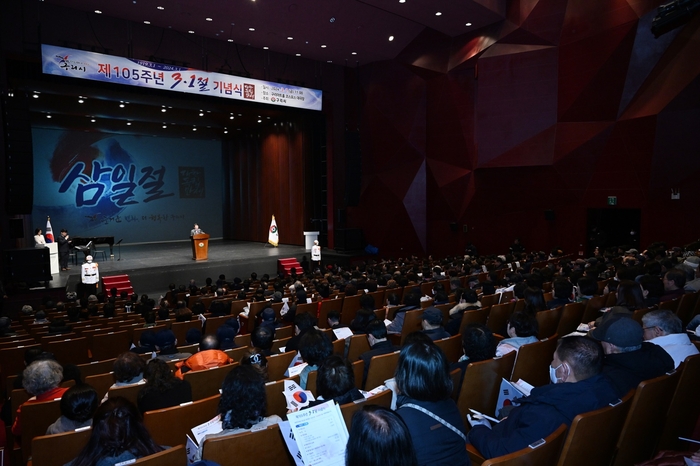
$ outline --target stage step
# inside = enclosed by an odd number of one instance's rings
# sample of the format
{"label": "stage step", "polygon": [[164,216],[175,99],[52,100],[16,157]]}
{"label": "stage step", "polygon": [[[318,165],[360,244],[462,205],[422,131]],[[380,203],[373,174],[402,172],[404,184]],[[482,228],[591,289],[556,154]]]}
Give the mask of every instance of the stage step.
{"label": "stage step", "polygon": [[133,288],[128,275],[124,274],[122,275],[108,276],[104,276],[101,278],[103,291],[108,295],[110,288],[116,288],[119,295],[123,291],[127,291],[130,295],[134,293]]}
{"label": "stage step", "polygon": [[292,267],[296,269],[297,274],[301,275],[303,273],[303,269],[296,258],[286,258],[282,259],[278,259],[277,264],[278,273],[282,272],[285,276],[290,275]]}

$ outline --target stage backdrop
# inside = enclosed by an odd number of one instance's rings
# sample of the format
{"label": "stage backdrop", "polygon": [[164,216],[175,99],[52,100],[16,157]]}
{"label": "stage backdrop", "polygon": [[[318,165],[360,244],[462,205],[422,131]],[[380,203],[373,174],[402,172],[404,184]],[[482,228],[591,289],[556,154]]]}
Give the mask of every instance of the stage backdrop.
{"label": "stage backdrop", "polygon": [[188,239],[193,222],[198,222],[201,228],[213,237],[222,237],[222,181],[221,144],[217,141],[208,141],[33,128],[34,168],[34,205],[32,216],[35,227],[44,227],[48,215],[57,234],[61,228],[66,228],[71,236],[114,236],[116,242],[122,237],[125,243],[170,241]]}

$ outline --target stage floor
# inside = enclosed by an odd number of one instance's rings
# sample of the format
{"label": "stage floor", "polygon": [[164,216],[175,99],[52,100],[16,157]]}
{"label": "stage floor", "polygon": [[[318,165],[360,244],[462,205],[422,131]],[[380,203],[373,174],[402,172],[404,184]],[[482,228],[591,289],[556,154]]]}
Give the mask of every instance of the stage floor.
{"label": "stage floor", "polygon": [[[167,291],[169,283],[186,284],[193,278],[198,286],[203,286],[207,277],[217,280],[220,274],[225,274],[227,281],[239,276],[242,280],[249,277],[251,272],[256,272],[259,277],[266,273],[272,275],[277,274],[277,259],[294,257],[300,260],[305,255],[310,259],[310,254],[303,246],[281,245],[277,247],[264,243],[223,240],[209,240],[208,260],[202,261],[193,261],[190,241],[133,245],[121,245],[121,258],[118,246],[114,247],[114,259],[110,260],[108,246],[101,246],[97,248],[106,252],[107,260],[103,259],[101,254],[96,254],[95,261],[99,264],[100,276],[128,274],[134,289],[138,294],[147,294],[155,298]],[[80,265],[70,265],[71,270],[54,275],[52,286],[65,284],[67,291],[74,291],[80,280]],[[82,253],[79,253],[79,261],[82,261]]]}

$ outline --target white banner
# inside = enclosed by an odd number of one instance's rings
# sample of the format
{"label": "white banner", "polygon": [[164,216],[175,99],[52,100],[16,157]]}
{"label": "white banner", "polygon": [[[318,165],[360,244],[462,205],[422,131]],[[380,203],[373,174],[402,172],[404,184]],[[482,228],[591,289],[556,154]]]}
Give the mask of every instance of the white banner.
{"label": "white banner", "polygon": [[273,105],[321,111],[322,107],[322,91],[313,89],[194,69],[96,53],[42,44],[42,70],[44,74],[56,75],[170,91],[249,101]]}

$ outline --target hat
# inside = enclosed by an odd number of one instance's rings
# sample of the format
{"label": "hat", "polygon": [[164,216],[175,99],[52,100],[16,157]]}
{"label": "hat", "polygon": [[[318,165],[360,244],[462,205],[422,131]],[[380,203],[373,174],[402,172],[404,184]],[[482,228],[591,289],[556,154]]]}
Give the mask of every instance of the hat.
{"label": "hat", "polygon": [[235,335],[237,335],[240,329],[240,324],[237,317],[234,317],[227,319],[224,324],[224,325],[229,327],[233,329],[235,333]]}
{"label": "hat", "polygon": [[617,314],[603,321],[600,326],[595,329],[589,334],[594,338],[600,341],[609,343],[622,348],[632,347],[640,345],[643,341],[643,331],[642,326],[628,315],[622,314]]}
{"label": "hat", "polygon": [[93,261],[93,256],[91,255],[87,255],[86,257],[86,261],[90,262]]}
{"label": "hat", "polygon": [[97,295],[89,295],[88,298],[88,302],[97,302],[98,300],[96,296]]}
{"label": "hat", "polygon": [[276,317],[275,312],[272,308],[266,308],[262,311],[261,316],[263,321],[274,321]]}
{"label": "hat", "polygon": [[160,331],[156,334],[156,345],[160,348],[165,348],[170,347],[175,345],[176,339],[174,332],[170,330],[165,329]]}
{"label": "hat", "polygon": [[684,265],[688,266],[692,268],[697,269],[700,264],[700,257],[696,256],[690,256],[684,261]]}
{"label": "hat", "polygon": [[232,342],[237,334],[236,330],[230,326],[226,325],[222,325],[217,329],[216,336],[219,341],[222,345],[228,342]]}
{"label": "hat", "polygon": [[426,321],[431,325],[442,325],[443,316],[442,312],[438,309],[434,307],[429,307],[424,310],[422,315],[422,319]]}
{"label": "hat", "polygon": [[639,251],[636,249],[633,248],[626,251],[625,254],[631,255],[635,255],[639,254]]}

